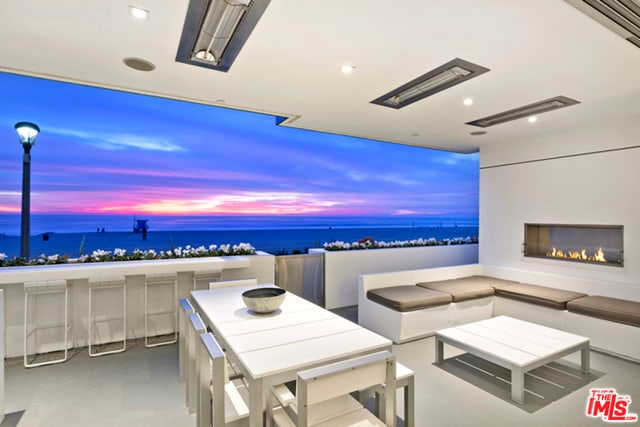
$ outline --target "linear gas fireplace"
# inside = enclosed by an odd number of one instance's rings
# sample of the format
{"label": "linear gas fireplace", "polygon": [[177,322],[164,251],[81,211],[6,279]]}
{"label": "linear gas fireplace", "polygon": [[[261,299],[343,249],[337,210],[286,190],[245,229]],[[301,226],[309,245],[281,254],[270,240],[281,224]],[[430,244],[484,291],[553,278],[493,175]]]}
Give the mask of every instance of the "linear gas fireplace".
{"label": "linear gas fireplace", "polygon": [[575,262],[623,267],[623,226],[617,225],[585,225],[563,224],[525,224],[524,257],[544,258]]}

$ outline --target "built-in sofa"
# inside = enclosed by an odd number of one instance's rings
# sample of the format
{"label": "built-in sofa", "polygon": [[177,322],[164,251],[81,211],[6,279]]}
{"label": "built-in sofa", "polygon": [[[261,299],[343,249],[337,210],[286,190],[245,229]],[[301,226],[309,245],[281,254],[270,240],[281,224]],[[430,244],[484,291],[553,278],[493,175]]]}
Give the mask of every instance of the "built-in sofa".
{"label": "built-in sofa", "polygon": [[[592,280],[558,276],[539,276],[544,285],[524,283],[514,279],[518,276],[515,271],[503,271],[498,268],[486,268],[480,265],[461,266],[361,275],[359,279],[358,300],[359,323],[398,343],[409,341],[431,335],[437,330],[499,315],[506,315],[589,337],[592,348],[634,360],[640,360],[640,287],[626,287],[625,298],[608,295],[590,295],[594,291],[603,291]],[[567,285],[568,290],[558,287],[563,283]],[[494,277],[499,274],[510,278]]]}

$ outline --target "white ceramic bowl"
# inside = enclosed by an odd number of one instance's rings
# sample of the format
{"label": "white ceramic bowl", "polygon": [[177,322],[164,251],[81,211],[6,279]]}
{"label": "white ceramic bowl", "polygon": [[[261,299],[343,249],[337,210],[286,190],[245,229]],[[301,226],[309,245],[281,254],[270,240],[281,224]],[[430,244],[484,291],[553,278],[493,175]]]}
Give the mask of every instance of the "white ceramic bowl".
{"label": "white ceramic bowl", "polygon": [[270,313],[279,308],[284,300],[287,291],[281,288],[264,287],[262,288],[257,288],[246,291],[242,293],[243,300],[246,306],[252,311],[256,313],[263,314]]}

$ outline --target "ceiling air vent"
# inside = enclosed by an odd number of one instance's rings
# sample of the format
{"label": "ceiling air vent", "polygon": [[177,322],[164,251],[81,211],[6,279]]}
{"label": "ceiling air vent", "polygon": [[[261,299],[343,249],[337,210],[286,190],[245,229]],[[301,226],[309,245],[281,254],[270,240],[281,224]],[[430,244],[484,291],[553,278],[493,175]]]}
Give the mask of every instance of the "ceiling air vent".
{"label": "ceiling air vent", "polygon": [[559,96],[524,106],[472,121],[465,124],[467,124],[484,128],[514,120],[551,111],[573,105],[578,104],[578,101],[562,96]]}
{"label": "ceiling air vent", "polygon": [[404,107],[424,98],[451,87],[489,71],[489,69],[458,58],[455,59],[430,71],[423,75],[399,87],[372,101],[371,103],[397,109]]}
{"label": "ceiling air vent", "polygon": [[605,26],[638,47],[640,47],[640,3],[636,0],[565,0],[565,1]]}

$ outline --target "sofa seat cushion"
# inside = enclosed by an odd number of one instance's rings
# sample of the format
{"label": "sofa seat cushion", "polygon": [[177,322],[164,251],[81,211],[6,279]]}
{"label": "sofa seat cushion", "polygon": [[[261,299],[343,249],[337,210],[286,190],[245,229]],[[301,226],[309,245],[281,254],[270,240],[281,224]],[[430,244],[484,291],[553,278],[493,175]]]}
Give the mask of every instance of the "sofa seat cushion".
{"label": "sofa seat cushion", "polygon": [[529,284],[518,283],[504,286],[495,290],[497,296],[509,298],[562,310],[567,309],[567,302],[586,296],[586,294],[582,293],[564,290]]}
{"label": "sofa seat cushion", "polygon": [[465,280],[463,281],[478,283],[490,286],[495,289],[503,287],[507,285],[515,284],[520,282],[503,279],[495,278],[487,276],[477,275],[473,275],[475,276],[462,277],[457,280]]}
{"label": "sofa seat cushion", "polygon": [[494,295],[494,288],[488,285],[471,281],[466,281],[463,279],[455,279],[451,280],[418,283],[417,286],[432,290],[450,294],[452,298],[453,302],[457,302],[479,298],[488,297]]}
{"label": "sofa seat cushion", "polygon": [[640,302],[633,301],[602,296],[586,296],[566,303],[568,311],[603,319],[634,326],[640,327]]}
{"label": "sofa seat cushion", "polygon": [[367,292],[367,298],[391,309],[402,312],[418,310],[424,308],[448,304],[452,301],[451,295],[417,286],[413,285],[402,285],[397,286],[373,289]]}

